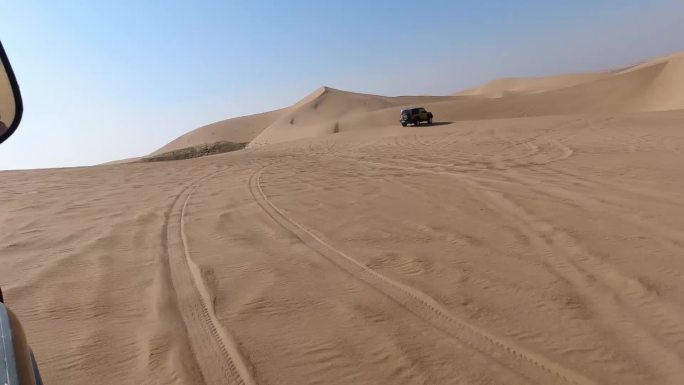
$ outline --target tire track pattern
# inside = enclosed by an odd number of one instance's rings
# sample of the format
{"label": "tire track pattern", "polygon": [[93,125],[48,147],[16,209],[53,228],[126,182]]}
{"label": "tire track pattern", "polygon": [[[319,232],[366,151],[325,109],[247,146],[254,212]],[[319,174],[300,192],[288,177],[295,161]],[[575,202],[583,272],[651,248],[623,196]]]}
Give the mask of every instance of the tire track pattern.
{"label": "tire track pattern", "polygon": [[252,377],[250,367],[240,353],[236,342],[221,325],[215,314],[209,291],[202,278],[200,268],[192,259],[185,230],[185,218],[188,204],[194,192],[203,180],[217,173],[202,178],[186,189],[188,192],[184,199],[177,199],[172,208],[167,233],[169,262],[173,287],[176,293],[177,304],[183,319],[194,355],[202,374],[206,385],[221,384],[255,385],[256,383]]}
{"label": "tire track pattern", "polygon": [[[410,172],[415,172],[456,178],[472,189],[474,196],[486,203],[519,229],[531,240],[533,245],[555,271],[573,285],[576,291],[581,294],[586,303],[592,304],[603,323],[623,336],[640,342],[640,348],[635,353],[652,367],[657,368],[664,374],[663,383],[674,384],[682,384],[681,363],[681,355],[666,342],[665,336],[679,335],[679,325],[676,320],[680,318],[679,312],[675,312],[665,303],[661,303],[657,297],[652,296],[631,278],[623,276],[612,267],[596,258],[569,234],[542,220],[507,198],[504,194],[484,187],[475,176],[447,171],[402,166],[395,164],[356,160],[349,158],[349,160],[374,166],[394,168]],[[630,315],[632,307],[649,308],[657,319],[648,321]],[[647,326],[650,321],[658,324],[655,330],[663,330],[658,332]],[[571,151],[563,150],[561,157],[571,156]],[[512,177],[509,169],[507,174],[496,174],[502,177]],[[603,210],[611,206],[601,201]],[[554,190],[546,189],[546,193],[550,194]],[[667,231],[661,231],[662,235],[668,235]]]}
{"label": "tire track pattern", "polygon": [[582,374],[563,367],[541,355],[526,349],[513,342],[494,335],[455,316],[430,296],[416,289],[381,274],[331,245],[294,220],[269,200],[261,187],[260,178],[265,167],[252,174],[249,183],[249,188],[255,200],[265,212],[284,228],[300,239],[303,243],[358,279],[367,283],[395,301],[408,310],[443,331],[476,350],[481,352],[524,376],[530,377],[536,382],[544,384],[557,383],[565,383],[583,385],[596,384]]}

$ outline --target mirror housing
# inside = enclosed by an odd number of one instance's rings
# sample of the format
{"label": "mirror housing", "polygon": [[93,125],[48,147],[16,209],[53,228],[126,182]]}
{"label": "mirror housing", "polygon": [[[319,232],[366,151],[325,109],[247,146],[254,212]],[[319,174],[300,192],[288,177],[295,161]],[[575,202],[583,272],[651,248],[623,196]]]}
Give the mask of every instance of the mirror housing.
{"label": "mirror housing", "polygon": [[15,132],[21,120],[23,113],[23,105],[19,87],[9,61],[1,42],[0,43],[0,144],[8,138]]}

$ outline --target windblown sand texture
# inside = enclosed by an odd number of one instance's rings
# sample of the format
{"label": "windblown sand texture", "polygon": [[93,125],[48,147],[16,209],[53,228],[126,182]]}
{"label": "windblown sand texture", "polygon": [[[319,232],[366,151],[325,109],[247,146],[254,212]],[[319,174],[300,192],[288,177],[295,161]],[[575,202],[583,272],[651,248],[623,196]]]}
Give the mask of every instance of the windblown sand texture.
{"label": "windblown sand texture", "polygon": [[[188,133],[157,152],[221,140],[251,142],[246,150],[185,161],[125,164],[55,170],[0,172],[0,281],[8,303],[23,320],[47,384],[653,384],[684,385],[684,57],[681,53],[616,72],[497,82],[450,97],[382,97],[321,88],[297,104],[281,110],[219,122]],[[435,125],[403,128],[398,122],[401,107],[422,106],[435,113]]]}

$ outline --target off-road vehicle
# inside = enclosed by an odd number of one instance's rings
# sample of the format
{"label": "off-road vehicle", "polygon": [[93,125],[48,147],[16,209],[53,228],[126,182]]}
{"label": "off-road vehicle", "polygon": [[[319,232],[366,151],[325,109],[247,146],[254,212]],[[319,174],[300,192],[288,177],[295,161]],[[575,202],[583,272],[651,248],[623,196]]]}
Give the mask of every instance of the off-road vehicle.
{"label": "off-road vehicle", "polygon": [[427,122],[428,124],[432,124],[433,118],[433,114],[422,107],[416,107],[418,108],[404,109],[401,110],[401,117],[400,122],[405,128],[408,124],[412,124],[415,126],[419,126],[423,122]]}

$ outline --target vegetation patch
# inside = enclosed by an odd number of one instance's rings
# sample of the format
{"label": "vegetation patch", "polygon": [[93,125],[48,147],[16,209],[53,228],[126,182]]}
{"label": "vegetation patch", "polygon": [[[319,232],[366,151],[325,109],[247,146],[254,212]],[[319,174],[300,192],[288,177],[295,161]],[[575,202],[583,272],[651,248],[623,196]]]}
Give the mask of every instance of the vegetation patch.
{"label": "vegetation patch", "polygon": [[239,143],[223,141],[222,141],[194,146],[171,151],[147,157],[142,158],[140,162],[152,162],[165,161],[180,160],[200,157],[222,153],[236,151],[245,148],[248,143]]}

